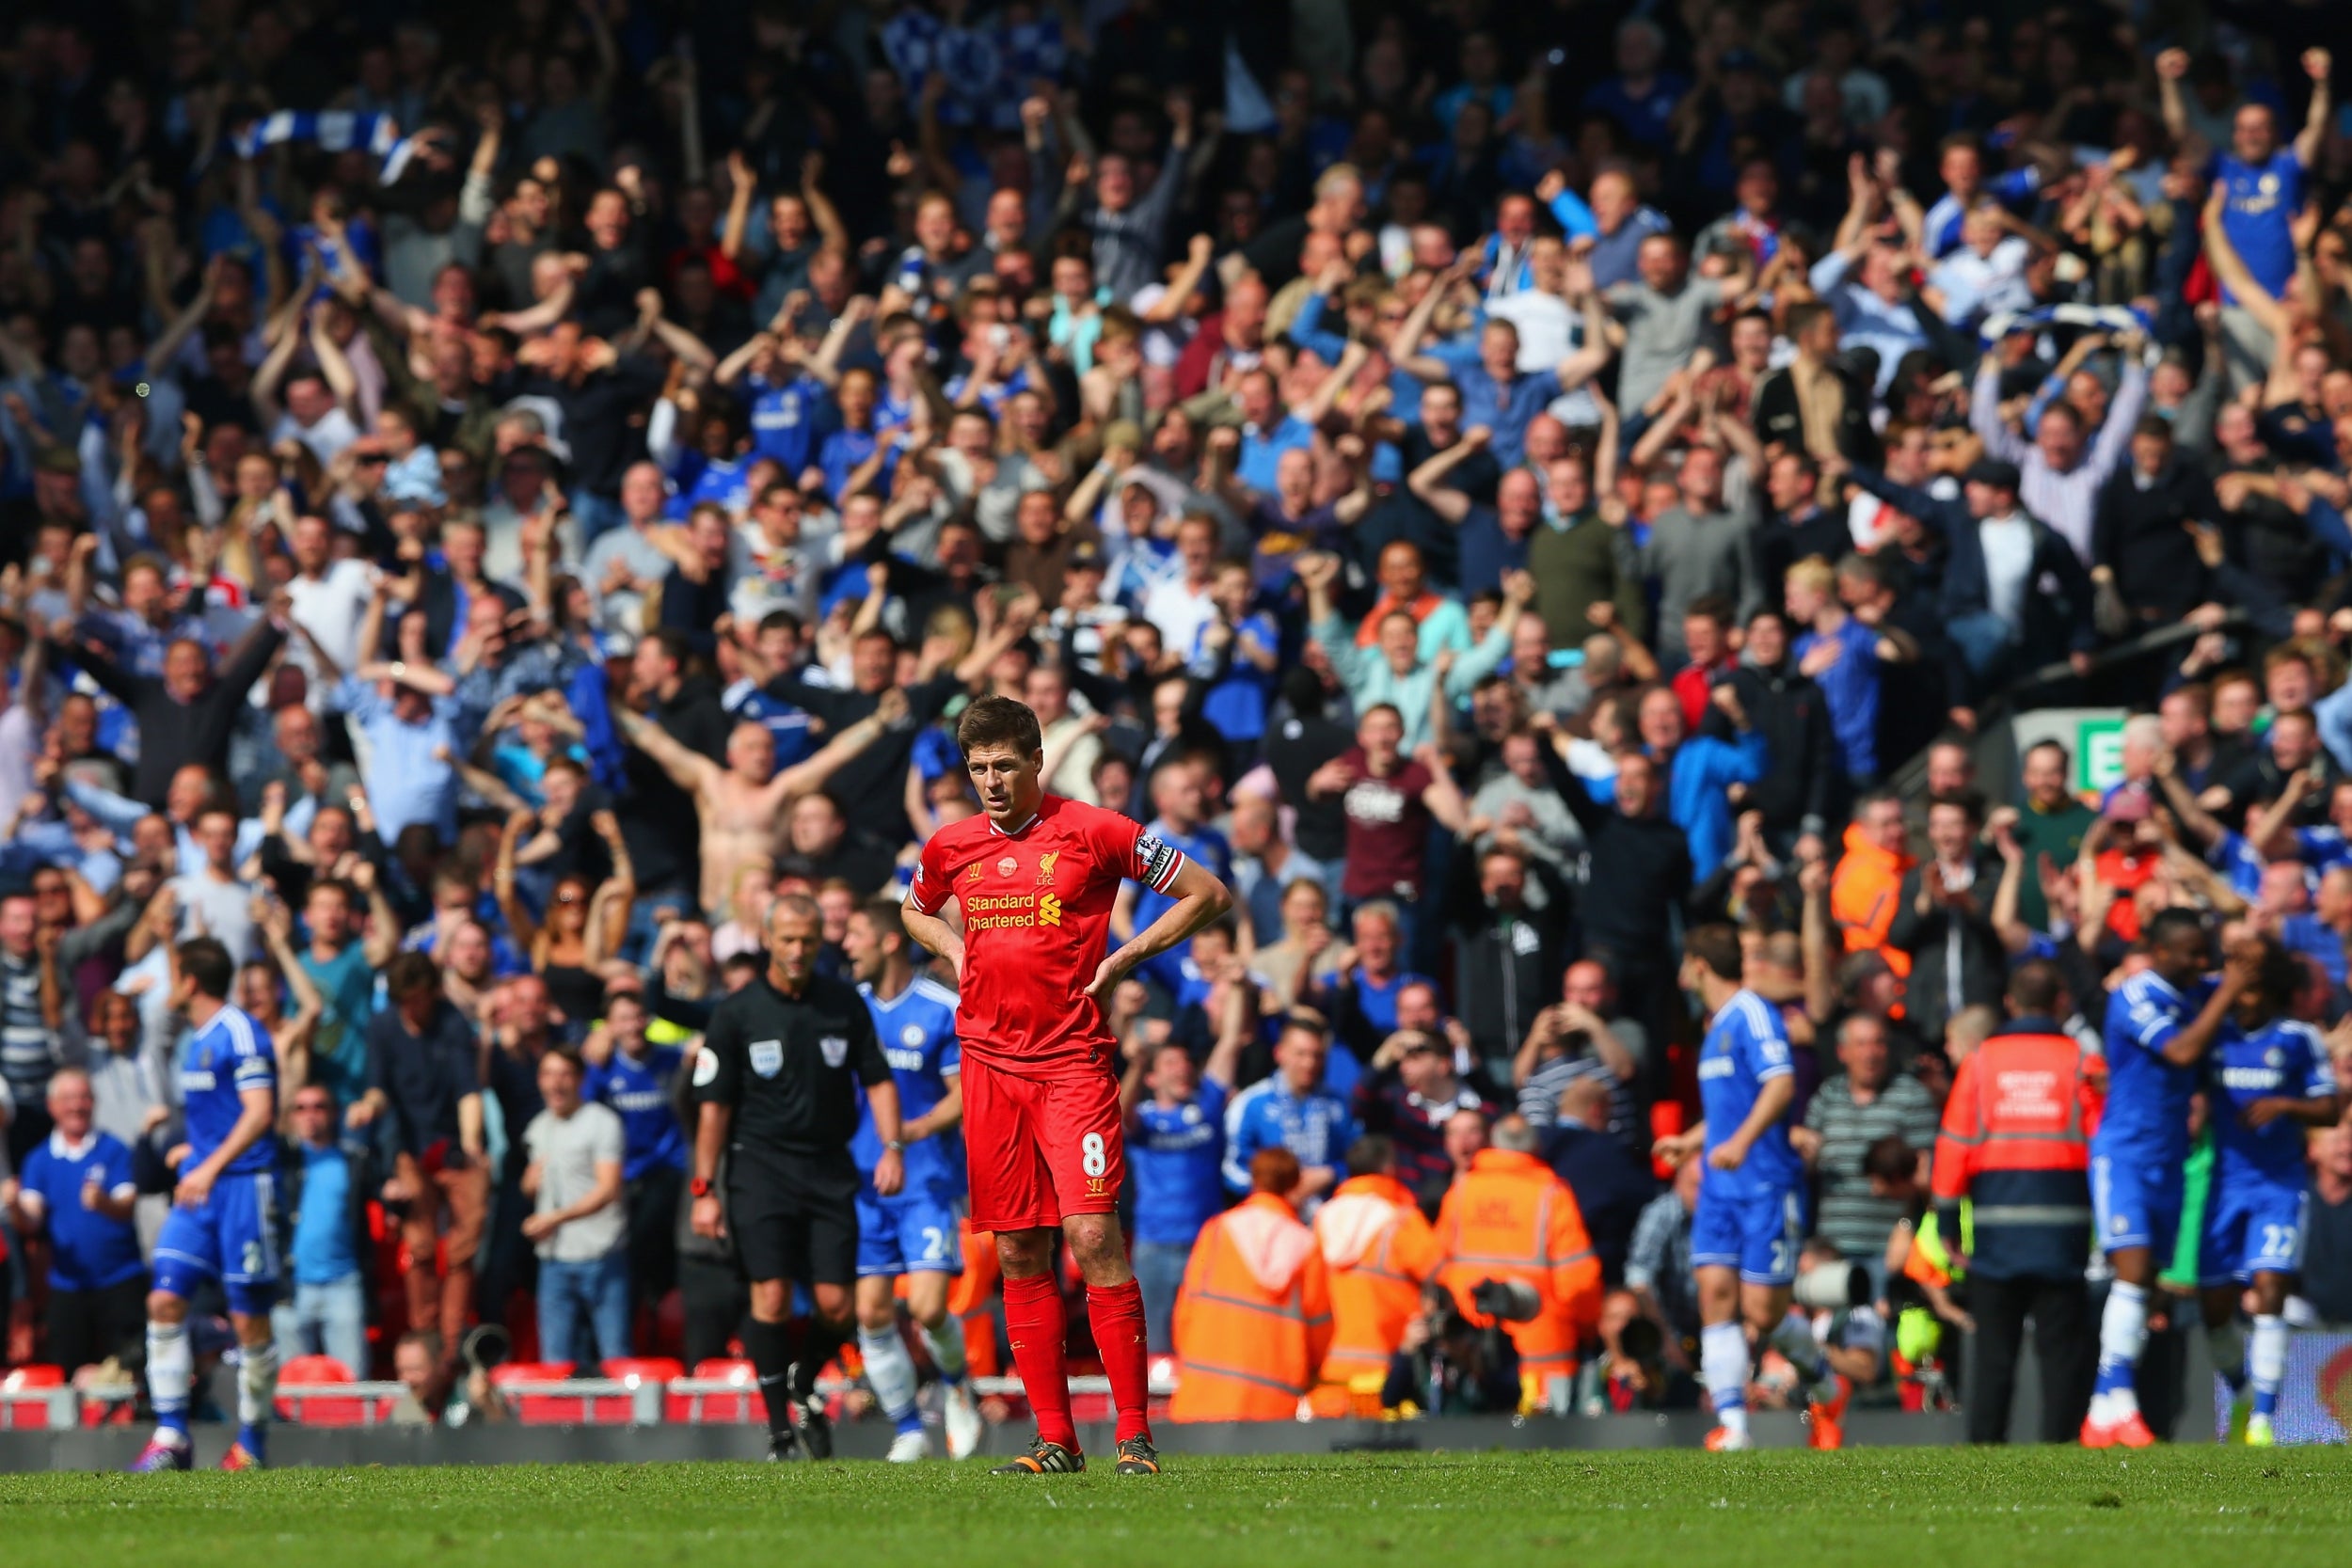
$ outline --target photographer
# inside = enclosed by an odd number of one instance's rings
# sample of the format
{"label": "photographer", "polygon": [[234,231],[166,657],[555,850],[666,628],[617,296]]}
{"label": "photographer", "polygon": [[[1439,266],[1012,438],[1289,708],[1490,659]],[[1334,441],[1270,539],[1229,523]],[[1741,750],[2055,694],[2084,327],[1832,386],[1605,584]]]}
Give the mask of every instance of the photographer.
{"label": "photographer", "polygon": [[1500,1324],[1478,1327],[1456,1308],[1452,1293],[1435,1281],[1422,1289],[1422,1310],[1407,1322],[1398,1349],[1392,1356],[1381,1395],[1383,1411],[1401,1414],[1453,1415],[1507,1414],[1518,1410],[1522,1396],[1518,1351]]}
{"label": "photographer", "polygon": [[[1490,1147],[1472,1155],[1469,1169],[1447,1193],[1436,1227],[1448,1254],[1436,1277],[1452,1291],[1460,1310],[1490,1319],[1508,1316],[1508,1332],[1525,1371],[1541,1386],[1546,1379],[1574,1374],[1582,1346],[1597,1326],[1602,1274],[1575,1197],[1536,1155],[1538,1134],[1523,1117],[1509,1115],[1493,1124]],[[1487,1304],[1486,1289],[1499,1281],[1525,1286],[1533,1297],[1532,1310],[1502,1314]]]}
{"label": "photographer", "polygon": [[[1817,1237],[1806,1242],[1801,1251],[1791,1312],[1808,1320],[1831,1370],[1845,1377],[1857,1389],[1878,1380],[1886,1365],[1887,1325],[1872,1303],[1872,1290],[1867,1270],[1848,1262],[1837,1247]],[[1783,1389],[1784,1395],[1795,1391],[1793,1381]]]}

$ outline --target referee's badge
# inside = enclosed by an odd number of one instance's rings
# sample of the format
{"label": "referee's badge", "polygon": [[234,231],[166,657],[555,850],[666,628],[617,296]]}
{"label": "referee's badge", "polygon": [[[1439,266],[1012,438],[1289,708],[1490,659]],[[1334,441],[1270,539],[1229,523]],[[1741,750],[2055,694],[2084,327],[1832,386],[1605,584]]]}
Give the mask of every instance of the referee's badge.
{"label": "referee's badge", "polygon": [[[781,1069],[784,1058],[782,1042],[776,1038],[751,1042],[748,1053],[749,1063],[755,1072],[764,1078],[774,1078]],[[828,1053],[830,1058],[830,1041]]]}
{"label": "referee's badge", "polygon": [[706,1047],[698,1050],[692,1076],[692,1085],[697,1087],[707,1086],[715,1082],[718,1075],[720,1064],[715,1053]]}
{"label": "referee's badge", "polygon": [[833,1036],[821,1037],[820,1048],[825,1065],[830,1069],[838,1069],[845,1062],[850,1043],[845,1037]]}

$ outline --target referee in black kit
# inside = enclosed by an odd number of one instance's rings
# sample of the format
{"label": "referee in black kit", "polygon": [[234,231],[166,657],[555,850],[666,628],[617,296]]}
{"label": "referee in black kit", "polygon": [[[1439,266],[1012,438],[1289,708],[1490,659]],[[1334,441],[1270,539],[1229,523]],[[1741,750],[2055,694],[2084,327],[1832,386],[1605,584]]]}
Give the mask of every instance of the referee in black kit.
{"label": "referee in black kit", "polygon": [[[896,1085],[864,1000],[849,983],[817,975],[822,917],[813,898],[788,895],[774,902],[766,927],[767,965],[761,976],[717,1005],[691,1078],[699,1111],[692,1166],[692,1228],[705,1237],[729,1233],[751,1285],[751,1323],[743,1337],[766,1401],[772,1460],[794,1457],[796,1430],[812,1458],[830,1458],[833,1436],[814,1386],[818,1370],[851,1337],[857,1236],[854,1200],[861,1181],[849,1148],[860,1121],[855,1085],[862,1082],[885,1151],[873,1175],[878,1195],[894,1195],[903,1182],[900,1109]],[[816,1308],[796,1358],[787,1325],[793,1280],[807,1285]],[[724,1148],[729,1172],[723,1195],[712,1180]]]}

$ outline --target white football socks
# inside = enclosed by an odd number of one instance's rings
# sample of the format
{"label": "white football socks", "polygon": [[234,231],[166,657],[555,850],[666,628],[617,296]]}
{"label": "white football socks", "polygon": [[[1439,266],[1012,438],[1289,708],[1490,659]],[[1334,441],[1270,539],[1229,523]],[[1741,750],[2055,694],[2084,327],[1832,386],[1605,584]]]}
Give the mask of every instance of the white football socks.
{"label": "white football socks", "polygon": [[1745,1390],[1753,1362],[1743,1328],[1738,1322],[1704,1325],[1701,1335],[1701,1373],[1721,1426],[1744,1437],[1748,1431],[1748,1414],[1745,1404]]}
{"label": "white football socks", "polygon": [[962,1382],[966,1368],[962,1323],[951,1314],[944,1317],[936,1327],[927,1324],[919,1325],[925,1346],[943,1380],[952,1385]]}
{"label": "white football socks", "polygon": [[896,1325],[877,1330],[859,1325],[858,1340],[868,1382],[884,1415],[905,1431],[910,1418],[915,1421],[914,1430],[921,1430],[916,1406],[917,1376],[914,1364]]}

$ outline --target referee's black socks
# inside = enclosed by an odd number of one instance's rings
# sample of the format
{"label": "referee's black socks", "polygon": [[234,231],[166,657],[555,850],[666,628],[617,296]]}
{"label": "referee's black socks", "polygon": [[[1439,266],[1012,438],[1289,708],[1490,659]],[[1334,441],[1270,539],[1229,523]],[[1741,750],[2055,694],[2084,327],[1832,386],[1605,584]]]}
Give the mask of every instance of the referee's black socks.
{"label": "referee's black socks", "polygon": [[767,1418],[772,1438],[790,1440],[793,1432],[789,1411],[792,1375],[791,1331],[787,1323],[769,1323],[751,1318],[744,1325],[741,1335],[745,1350],[755,1368],[767,1411]]}
{"label": "referee's black socks", "polygon": [[805,1321],[801,1353],[793,1365],[791,1392],[796,1399],[805,1400],[815,1393],[818,1373],[854,1337],[854,1317],[848,1315],[838,1323],[829,1322],[820,1315],[812,1314]]}

